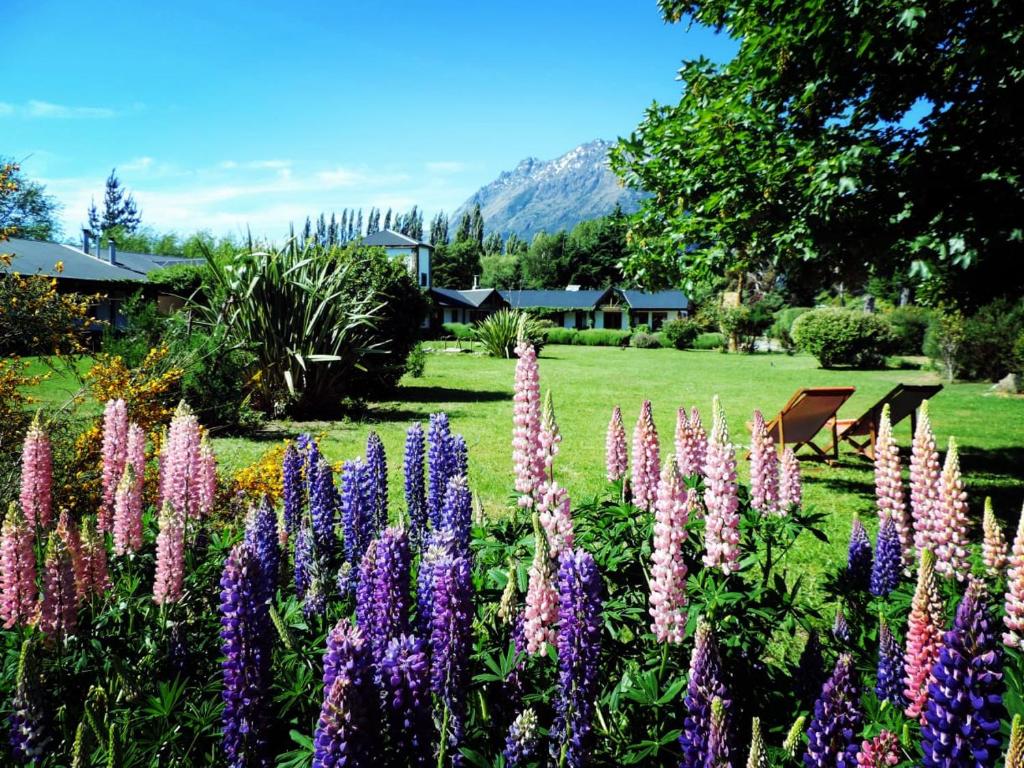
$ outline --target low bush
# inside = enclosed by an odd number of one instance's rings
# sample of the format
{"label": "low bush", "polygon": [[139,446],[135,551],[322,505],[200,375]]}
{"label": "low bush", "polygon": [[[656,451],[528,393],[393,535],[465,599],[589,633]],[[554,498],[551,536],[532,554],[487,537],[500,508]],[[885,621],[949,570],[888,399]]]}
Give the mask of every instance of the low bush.
{"label": "low bush", "polygon": [[792,325],[798,317],[811,310],[804,307],[787,307],[775,313],[773,323],[769,331],[771,337],[779,343],[787,354],[793,354],[797,348],[792,336]]}
{"label": "low bush", "polygon": [[691,348],[700,331],[698,324],[693,320],[686,318],[667,321],[662,327],[662,332],[668,345],[680,350]]}
{"label": "low bush", "polygon": [[958,354],[959,376],[966,379],[996,381],[1019,369],[1015,354],[1017,339],[1024,331],[1024,300],[1013,303],[1004,299],[985,305],[965,321],[963,330],[964,338]]}
{"label": "low bush", "polygon": [[906,355],[919,355],[923,353],[924,339],[932,318],[932,312],[927,308],[909,305],[895,308],[884,316],[892,329],[894,340],[894,353]]}
{"label": "low bush", "polygon": [[661,348],[662,344],[657,335],[645,332],[635,332],[630,339],[630,345],[636,348],[645,349],[652,349]]}
{"label": "low bush", "polygon": [[553,327],[545,330],[545,339],[547,344],[566,345],[577,344],[577,337],[579,332],[575,329],[564,328],[560,327]]}
{"label": "low bush", "polygon": [[693,348],[697,350],[715,350],[724,349],[726,344],[725,336],[721,333],[715,332],[707,332],[698,334],[693,343]]}
{"label": "low bush", "polygon": [[422,343],[417,343],[410,353],[407,362],[406,369],[406,373],[413,378],[422,378],[426,365],[426,354]]}
{"label": "low bush", "polygon": [[575,344],[586,346],[624,346],[628,345],[631,333],[623,330],[601,329],[589,329],[577,332]]}
{"label": "low bush", "polygon": [[792,326],[792,335],[798,348],[815,356],[822,367],[848,366],[856,368],[871,368],[884,366],[886,356],[891,352],[893,344],[892,332],[886,322],[879,316],[854,310],[828,308],[812,310],[798,317]]}
{"label": "low bush", "polygon": [[475,339],[473,326],[469,324],[457,323],[444,323],[442,327],[448,337],[460,341],[471,341]]}

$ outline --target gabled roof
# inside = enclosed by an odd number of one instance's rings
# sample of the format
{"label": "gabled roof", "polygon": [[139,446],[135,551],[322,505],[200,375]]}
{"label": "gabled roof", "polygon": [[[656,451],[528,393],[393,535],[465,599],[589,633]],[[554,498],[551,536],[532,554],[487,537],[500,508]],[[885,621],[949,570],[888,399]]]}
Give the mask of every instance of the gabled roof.
{"label": "gabled roof", "polygon": [[609,292],[610,289],[600,290],[507,290],[500,291],[502,298],[515,308],[538,308],[571,310],[576,309],[590,310],[595,308]]}
{"label": "gabled roof", "polygon": [[[10,267],[0,266],[0,270],[67,279],[101,282],[133,281],[145,282],[145,274],[120,266],[111,264],[105,260],[86,253],[72,246],[44,241],[36,241],[13,238],[0,244],[0,252],[14,254]],[[62,262],[63,268],[58,271],[56,264]]]}
{"label": "gabled roof", "polygon": [[409,237],[403,234],[386,229],[382,229],[374,233],[363,238],[362,245],[382,247],[407,247],[420,246],[431,247],[429,244]]}
{"label": "gabled roof", "polygon": [[669,290],[650,293],[636,290],[624,290],[620,291],[627,304],[633,309],[648,310],[688,310],[690,303],[688,297],[679,290]]}
{"label": "gabled roof", "polygon": [[478,308],[494,295],[501,299],[500,293],[494,289],[487,288],[483,289],[459,290],[440,288],[431,288],[431,293],[437,298],[439,306],[446,307],[460,307],[474,309]]}

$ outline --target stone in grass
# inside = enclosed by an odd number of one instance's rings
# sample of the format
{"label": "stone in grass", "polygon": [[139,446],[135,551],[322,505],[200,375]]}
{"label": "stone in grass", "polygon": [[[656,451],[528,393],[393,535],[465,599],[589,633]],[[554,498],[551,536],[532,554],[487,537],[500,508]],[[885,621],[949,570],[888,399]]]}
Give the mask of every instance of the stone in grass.
{"label": "stone in grass", "polygon": [[1017,394],[1021,392],[1021,388],[1020,375],[1013,373],[1009,373],[997,383],[992,386],[992,391],[1004,394]]}

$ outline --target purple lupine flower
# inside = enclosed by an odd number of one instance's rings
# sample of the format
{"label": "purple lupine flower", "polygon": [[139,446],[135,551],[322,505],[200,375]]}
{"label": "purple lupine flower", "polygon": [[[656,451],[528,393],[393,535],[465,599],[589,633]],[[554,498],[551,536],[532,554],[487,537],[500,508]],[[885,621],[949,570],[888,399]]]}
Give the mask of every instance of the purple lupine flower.
{"label": "purple lupine flower", "polygon": [[796,675],[793,682],[800,702],[807,707],[812,706],[820,691],[825,678],[825,669],[821,643],[816,632],[810,631],[804,648],[799,659]]}
{"label": "purple lupine flower", "polygon": [[454,472],[451,450],[451,433],[447,415],[443,413],[431,414],[427,437],[428,445],[428,485],[427,506],[429,520],[434,527],[438,526],[440,514],[448,482]]}
{"label": "purple lupine flower", "polygon": [[300,524],[305,497],[305,489],[302,476],[303,464],[303,458],[295,444],[289,444],[285,451],[282,467],[284,520],[286,530],[290,536],[297,530]]}
{"label": "purple lupine flower", "polygon": [[1002,741],[1000,722],[1004,715],[1003,696],[1005,681],[1002,669],[1002,650],[995,619],[985,601],[985,589],[980,581],[972,579],[958,607],[953,627],[945,634],[939,656],[932,669],[921,732],[922,765],[928,768],[950,768],[963,765],[991,768],[996,765],[1001,753]]}
{"label": "purple lupine flower", "polygon": [[887,701],[894,705],[898,710],[902,710],[907,704],[903,695],[903,680],[904,660],[902,648],[893,635],[885,619],[881,616],[879,632],[879,645],[877,671],[875,692],[880,701]]}
{"label": "purple lupine flower", "polygon": [[518,768],[533,760],[537,752],[538,740],[538,723],[536,714],[533,710],[528,708],[521,712],[515,719],[509,729],[506,739],[503,755],[509,768]]}
{"label": "purple lupine flower", "polygon": [[449,482],[442,507],[438,527],[452,532],[457,547],[461,554],[468,554],[472,521],[472,498],[464,476],[453,476]]}
{"label": "purple lupine flower", "polygon": [[855,513],[852,520],[850,537],[848,549],[848,559],[846,571],[846,579],[850,587],[857,590],[865,590],[869,587],[872,569],[872,552],[870,539],[858,515]]}
{"label": "purple lupine flower", "polygon": [[417,575],[417,617],[416,626],[418,634],[423,637],[429,637],[431,632],[431,621],[433,606],[432,594],[435,568],[437,564],[454,555],[456,550],[453,534],[449,531],[442,529],[430,531],[424,543],[424,548]]}
{"label": "purple lupine flower", "polygon": [[729,756],[729,743],[725,704],[721,698],[715,696],[711,703],[710,729],[708,739],[706,768],[731,768]]}
{"label": "purple lupine flower", "polygon": [[294,578],[296,597],[303,601],[312,583],[314,567],[313,538],[311,532],[308,527],[300,527],[295,538],[294,553]]}
{"label": "purple lupine flower", "polygon": [[450,457],[452,469],[452,476],[457,476],[468,477],[468,448],[466,444],[465,439],[461,434],[452,434],[449,444]]}
{"label": "purple lupine flower", "polygon": [[814,706],[813,717],[807,731],[808,745],[802,760],[808,768],[855,768],[861,741],[859,733],[863,723],[863,715],[859,706],[859,695],[853,676],[851,655],[843,653],[839,658],[830,677],[826,682]]}
{"label": "purple lupine flower", "polygon": [[877,538],[876,550],[870,578],[870,593],[877,597],[887,597],[899,585],[902,567],[902,554],[899,533],[892,516],[885,517],[881,525]]}
{"label": "purple lupine flower", "polygon": [[325,460],[321,459],[311,470],[310,491],[310,515],[315,549],[319,560],[327,565],[333,563],[337,550],[337,537],[336,530],[338,507],[338,497],[333,478],[333,470]]}
{"label": "purple lupine flower", "polygon": [[419,548],[425,539],[427,520],[426,494],[424,476],[424,460],[425,440],[422,426],[416,422],[407,431],[403,463],[405,498],[410,524],[410,533],[413,546]]}
{"label": "purple lupine flower", "polygon": [[438,721],[447,724],[447,731],[440,734],[442,754],[450,748],[452,765],[462,762],[458,751],[464,735],[465,717],[465,693],[468,674],[468,657],[472,641],[471,634],[473,616],[471,572],[469,559],[464,556],[448,556],[434,564],[431,597],[432,606],[430,624],[431,674],[431,688],[443,710]]}
{"label": "purple lupine flower", "polygon": [[272,761],[268,736],[271,725],[271,622],[268,603],[261,595],[263,579],[260,563],[252,549],[241,541],[233,548],[226,561],[220,583],[221,646],[224,659],[221,663],[223,675],[223,745],[229,765],[247,768],[251,766],[270,766]]}
{"label": "purple lupine flower", "polygon": [[722,678],[721,663],[712,629],[706,621],[701,620],[696,630],[690,663],[687,693],[684,702],[685,715],[679,740],[683,754],[681,768],[706,768],[708,755],[708,743],[711,730],[711,707],[713,699],[719,698],[727,709],[730,704]]}
{"label": "purple lupine flower", "polygon": [[381,659],[379,673],[384,704],[384,714],[395,751],[402,756],[402,765],[425,766],[429,764],[433,755],[432,728],[430,709],[429,662],[424,642],[418,638],[404,634],[390,640]]}
{"label": "purple lupine flower", "polygon": [[35,639],[30,636],[22,644],[18,665],[14,695],[11,702],[11,712],[9,716],[9,737],[12,754],[21,763],[40,762],[49,749],[51,740],[45,687],[35,654]]}
{"label": "purple lupine flower", "polygon": [[382,441],[376,432],[371,431],[368,436],[366,448],[366,462],[371,490],[371,506],[373,510],[375,528],[381,530],[387,526],[388,516],[387,462],[385,449]]}
{"label": "purple lupine flower", "polygon": [[368,649],[359,630],[352,626],[348,619],[341,619],[329,634],[324,659],[324,699],[314,738],[313,768],[341,768],[345,766],[370,765],[378,756],[373,746],[379,741],[376,729],[376,709],[372,686]]}
{"label": "purple lupine flower", "polygon": [[245,543],[253,552],[260,565],[262,580],[262,593],[266,600],[271,600],[275,592],[281,562],[276,515],[268,500],[265,496],[259,506],[250,510],[245,529]]}
{"label": "purple lupine flower", "polygon": [[592,720],[599,687],[601,618],[603,606],[601,577],[592,556],[581,549],[563,551],[559,557],[558,579],[559,617],[556,640],[558,651],[559,679],[555,720],[551,730],[552,743],[551,754],[558,764],[578,768],[586,763],[590,752]]}
{"label": "purple lupine flower", "polygon": [[343,464],[341,496],[340,503],[345,559],[352,569],[353,584],[363,557],[373,537],[373,511],[370,500],[367,496],[368,485],[366,481],[368,475],[365,465],[359,461],[350,461]]}
{"label": "purple lupine flower", "polygon": [[356,623],[365,639],[374,623],[374,592],[376,577],[377,549],[380,541],[376,540],[371,541],[363,557],[355,576],[355,615]]}
{"label": "purple lupine flower", "polygon": [[837,609],[831,633],[834,640],[843,645],[849,645],[852,640],[852,632],[842,607],[840,605]]}
{"label": "purple lupine flower", "polygon": [[380,538],[371,543],[364,558],[360,571],[356,600],[357,622],[370,647],[371,660],[379,667],[385,651],[390,641],[408,630],[410,562],[410,553],[407,534],[402,528],[394,527],[386,529]]}

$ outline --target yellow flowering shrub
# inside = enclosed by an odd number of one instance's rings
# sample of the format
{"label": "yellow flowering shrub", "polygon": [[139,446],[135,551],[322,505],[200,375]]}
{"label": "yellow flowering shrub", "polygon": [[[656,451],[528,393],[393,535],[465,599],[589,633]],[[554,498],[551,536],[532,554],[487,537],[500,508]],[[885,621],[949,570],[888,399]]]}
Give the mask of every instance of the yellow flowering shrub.
{"label": "yellow flowering shrub", "polygon": [[232,491],[236,494],[241,494],[252,500],[259,499],[266,494],[274,505],[281,501],[283,494],[282,464],[285,451],[291,441],[286,441],[267,450],[253,463],[237,471],[232,479]]}
{"label": "yellow flowering shrub", "polygon": [[168,363],[168,350],[165,346],[151,349],[140,365],[135,369],[128,368],[121,357],[102,354],[97,356],[96,362],[86,376],[92,394],[99,403],[103,404],[112,399],[122,398],[126,403],[129,419],[148,431],[170,420],[177,402],[183,373],[181,369]]}

